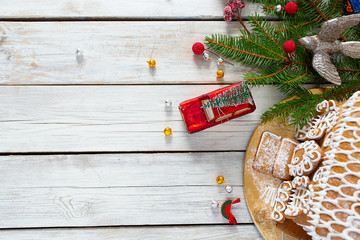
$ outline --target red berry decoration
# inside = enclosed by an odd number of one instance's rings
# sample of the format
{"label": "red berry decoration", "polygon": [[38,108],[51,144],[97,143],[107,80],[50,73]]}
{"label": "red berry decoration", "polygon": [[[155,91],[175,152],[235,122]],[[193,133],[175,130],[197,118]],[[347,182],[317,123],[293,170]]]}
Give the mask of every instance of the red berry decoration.
{"label": "red berry decoration", "polygon": [[195,53],[193,54],[200,55],[204,52],[205,48],[203,44],[199,42],[195,42],[197,43],[193,44],[192,49],[192,51]]}
{"label": "red berry decoration", "polygon": [[237,10],[237,6],[234,4],[230,4],[229,7],[230,7],[232,12],[235,12]]}
{"label": "red berry decoration", "polygon": [[231,15],[232,14],[232,10],[230,6],[225,6],[224,9],[224,14],[227,15]]}
{"label": "red berry decoration", "polygon": [[292,15],[296,13],[297,9],[297,4],[294,2],[288,2],[285,6],[285,10],[287,14]]}
{"label": "red berry decoration", "polygon": [[224,20],[226,21],[230,21],[235,18],[236,18],[240,15],[239,10],[240,10],[245,7],[245,3],[240,0],[228,0],[225,7],[224,8],[223,13],[224,11]]}
{"label": "red berry decoration", "polygon": [[232,19],[231,15],[225,15],[224,18],[225,22],[226,20],[227,22],[232,20]]}
{"label": "red berry decoration", "polygon": [[290,40],[286,41],[283,45],[283,49],[284,49],[286,53],[291,53],[295,51],[296,49],[296,45],[294,41],[293,40]]}

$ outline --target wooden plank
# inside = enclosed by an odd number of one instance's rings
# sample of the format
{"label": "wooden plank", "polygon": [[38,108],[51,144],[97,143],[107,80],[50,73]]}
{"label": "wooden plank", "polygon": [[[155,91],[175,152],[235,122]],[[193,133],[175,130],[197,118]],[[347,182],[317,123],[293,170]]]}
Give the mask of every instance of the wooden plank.
{"label": "wooden plank", "polygon": [[233,215],[238,216],[239,223],[253,223],[245,202],[243,187],[233,186],[233,194],[226,193],[223,186],[175,186],[173,187],[140,187],[74,188],[70,187],[58,188],[47,187],[43,188],[34,187],[30,188],[0,188],[0,212],[1,216],[0,223],[0,228],[58,227],[63,226],[101,226],[124,225],[158,225],[181,224],[224,224],[229,222],[220,214],[220,208],[212,209],[210,202],[214,199],[221,203],[228,199],[239,198],[243,201],[232,208]]}
{"label": "wooden plank", "polygon": [[[0,94],[2,98],[0,110],[0,131],[2,135],[0,139],[0,152],[4,153],[21,152],[97,152],[172,151],[202,151],[245,150],[252,134],[259,123],[260,115],[271,106],[284,98],[275,88],[270,86],[252,89],[257,108],[255,112],[248,115],[192,135],[188,134],[177,107],[180,102],[203,94],[218,88],[219,86],[209,85],[205,86],[201,85],[193,86],[189,85],[179,86],[168,86],[30,86],[16,86],[0,87]],[[168,137],[164,136],[163,131],[164,127],[172,127],[173,135]],[[164,104],[165,99],[170,99],[174,105],[169,109]]]}
{"label": "wooden plank", "polygon": [[226,180],[230,185],[242,186],[243,182],[243,174],[242,176],[243,162],[245,157],[243,152],[222,152],[212,153],[207,152],[203,153],[175,153],[167,154],[163,153],[145,154],[108,154],[54,155],[0,156],[0,186],[8,188],[30,188],[34,187],[41,188],[56,188],[65,187],[88,188],[93,187],[102,188],[152,186],[160,187],[179,186],[213,186],[218,184],[215,181],[216,177],[220,175],[226,176]]}
{"label": "wooden plank", "polygon": [[[83,19],[92,18],[126,19],[180,19],[222,19],[223,15],[224,1],[210,0],[206,2],[186,0],[178,1],[154,1],[140,0],[134,1],[116,0],[66,0],[53,2],[50,4],[45,0],[21,0],[16,1],[4,1],[1,3],[0,18],[18,18],[22,19],[33,18],[43,19],[54,18],[58,18]],[[258,5],[251,3],[246,3],[246,7],[243,10],[243,16],[246,17],[257,12],[261,12]]]}
{"label": "wooden plank", "polygon": [[[251,70],[249,66],[238,64],[234,66],[227,64],[219,67],[225,71],[225,77],[221,79],[216,79],[216,72],[219,68],[216,61],[217,57],[213,55],[211,60],[206,61],[200,56],[194,55],[190,47],[196,42],[202,42],[207,35],[209,36],[213,33],[220,33],[238,35],[240,24],[236,22],[231,23],[210,21],[202,22],[182,21],[166,22],[160,21],[150,22],[137,21],[133,22],[0,22],[0,84],[13,85],[22,84],[144,84],[185,84],[208,83],[215,84],[234,83],[242,80],[243,74]],[[157,62],[156,69],[150,69],[146,61],[153,57]],[[83,57],[76,57],[77,48],[83,53]]]}
{"label": "wooden plank", "polygon": [[[251,223],[252,221],[246,206],[242,184],[242,175],[244,153],[223,153],[129,154],[73,155],[61,156],[57,155],[39,156],[0,156],[0,215],[0,228],[56,227],[61,226],[89,226],[187,224],[222,224],[227,222],[219,213],[220,209],[211,209],[211,200],[217,200],[220,204],[227,199],[235,199],[240,197],[242,202],[234,206],[232,210],[240,223]],[[221,174],[225,176],[228,184],[232,186],[234,191],[230,194],[225,192],[225,184],[219,186],[214,179]]]}
{"label": "wooden plank", "polygon": [[146,239],[148,240],[169,239],[167,240],[176,239],[198,239],[217,240],[240,239],[258,240],[263,239],[254,225],[246,224],[242,225],[230,226],[227,225],[223,226],[216,225],[206,226],[191,226],[169,227],[120,227],[100,228],[70,229],[38,229],[16,230],[1,230],[0,235],[1,239],[22,240],[46,240],[51,239],[55,240],[72,239],[79,239],[96,240],[100,239],[105,240],[117,240],[121,239],[132,240]]}

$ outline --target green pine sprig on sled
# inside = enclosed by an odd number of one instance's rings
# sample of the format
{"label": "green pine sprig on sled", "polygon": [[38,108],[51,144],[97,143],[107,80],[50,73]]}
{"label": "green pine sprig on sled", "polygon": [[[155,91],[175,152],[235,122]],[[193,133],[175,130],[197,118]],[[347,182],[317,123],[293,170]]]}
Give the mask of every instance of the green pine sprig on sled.
{"label": "green pine sprig on sled", "polygon": [[235,106],[246,103],[252,101],[252,98],[249,89],[246,84],[245,82],[241,82],[239,86],[234,87],[224,92],[217,95],[211,99],[207,101],[202,104],[201,108],[221,108],[227,106]]}
{"label": "green pine sprig on sled", "polygon": [[[264,14],[281,19],[277,22],[271,22],[256,14],[248,19],[252,31],[240,30],[240,36],[232,36],[220,34],[214,34],[205,38],[205,43],[210,50],[229,59],[256,67],[258,71],[245,74],[244,78],[249,86],[257,86],[271,84],[277,86],[280,91],[290,97],[295,95],[295,99],[277,104],[263,114],[261,118],[263,123],[276,119],[284,119],[296,128],[304,126],[316,113],[315,108],[317,104],[324,100],[334,99],[340,101],[344,101],[354,92],[360,90],[360,60],[341,55],[333,56],[331,60],[336,67],[342,80],[342,85],[325,89],[321,94],[315,94],[306,89],[306,84],[311,83],[318,87],[328,83],[312,68],[312,54],[299,44],[299,39],[306,36],[316,35],[323,23],[330,19],[344,15],[344,1],[334,0],[307,0],[297,1],[298,9],[295,14],[289,15],[284,11],[276,12],[276,5],[284,6],[289,1],[283,0],[251,0],[249,1],[261,3]],[[345,31],[341,36],[340,41],[360,41],[360,29],[358,25]],[[296,51],[292,54],[285,53],[282,45],[289,40],[295,41]]]}

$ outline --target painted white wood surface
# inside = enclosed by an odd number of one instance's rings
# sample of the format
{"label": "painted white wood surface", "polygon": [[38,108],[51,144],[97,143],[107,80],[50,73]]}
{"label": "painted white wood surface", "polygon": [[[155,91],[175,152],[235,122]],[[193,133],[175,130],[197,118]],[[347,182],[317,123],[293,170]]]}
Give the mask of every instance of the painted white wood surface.
{"label": "painted white wood surface", "polygon": [[[153,1],[143,0],[130,1],[122,0],[62,0],[58,1],[36,0],[27,0],[5,1],[1,1],[0,18],[22,18],[20,19],[34,18],[44,19],[51,18],[69,18],[76,19],[99,18],[108,18],[112,20],[121,19],[190,19],[194,20],[205,19],[223,19],[223,9],[226,2],[222,0],[195,1],[187,0],[157,0]],[[243,16],[246,17],[257,12],[262,12],[258,5],[251,3],[247,3],[243,11]]]}
{"label": "painted white wood surface", "polygon": [[[192,45],[196,42],[201,42],[213,33],[218,33],[238,35],[241,27],[238,22],[228,23],[224,22],[206,21],[195,22],[191,21],[142,21],[114,22],[0,22],[0,84],[157,84],[232,83],[239,82],[243,77],[243,73],[252,70],[249,66],[238,63],[234,66],[227,64],[219,67],[225,71],[225,77],[221,79],[216,79],[217,63],[217,57],[213,54],[211,60],[206,61],[201,57],[192,53]],[[155,69],[149,68],[146,61],[152,58],[156,60],[157,64]],[[83,52],[83,60],[76,57],[77,48]]]}
{"label": "painted white wood surface", "polygon": [[46,229],[14,230],[4,230],[0,231],[0,239],[23,240],[46,240],[50,239],[57,240],[71,239],[102,240],[117,240],[121,239],[132,240],[157,240],[164,239],[168,240],[177,239],[177,240],[192,239],[221,240],[237,239],[250,240],[261,240],[262,238],[254,225],[241,225],[231,226],[227,225],[223,226],[219,225],[202,226],[158,227],[119,227],[97,228],[65,229]]}
{"label": "painted white wood surface", "polygon": [[66,155],[30,155],[0,156],[0,188],[59,188],[63,187],[80,188],[104,188],[127,187],[149,187],[217,186],[215,180],[218,175],[226,176],[227,183],[236,186],[243,186],[243,178],[242,171],[245,157],[245,153],[241,152],[206,152],[202,153],[159,153],[133,154],[88,154]]}
{"label": "painted white wood surface", "polygon": [[[258,109],[252,113],[231,121],[192,135],[188,134],[178,109],[178,103],[211,91],[220,87],[215,85],[188,85],[182,86],[170,85],[168,86],[29,86],[6,86],[0,87],[0,95],[2,99],[0,103],[0,131],[2,136],[0,140],[0,152],[6,153],[17,152],[89,152],[184,151],[202,151],[245,150],[252,135],[259,122],[260,115],[271,106],[285,98],[273,87],[253,88],[252,92]],[[174,135],[166,137],[163,132],[164,127],[171,127]],[[169,109],[164,104],[165,99],[170,99],[174,105]]]}
{"label": "painted white wood surface", "polygon": [[[232,211],[238,219],[238,223],[251,223],[252,221],[246,206],[242,184],[242,169],[244,157],[243,153],[228,153],[125,154],[77,155],[61,156],[57,155],[29,156],[1,156],[0,181],[0,228],[52,227],[67,226],[88,226],[190,224],[224,224],[227,220],[222,217],[219,208],[215,210],[211,208],[211,200],[216,200],[220,203],[228,199],[240,198],[242,202],[233,206]],[[225,184],[219,186],[214,179],[220,174],[225,175],[227,183],[234,187],[231,194],[225,192]]]}
{"label": "painted white wood surface", "polygon": [[232,212],[242,223],[253,223],[245,202],[243,187],[234,186],[231,194],[226,193],[223,186],[177,186],[173,187],[125,187],[103,188],[73,188],[69,187],[59,188],[1,188],[0,212],[1,216],[0,223],[1,228],[57,227],[62,226],[101,226],[124,225],[160,225],[183,224],[224,224],[229,223],[221,214],[219,209],[211,210],[211,202],[214,198],[220,202],[230,199],[242,198],[242,202],[232,208]]}
{"label": "painted white wood surface", "polygon": [[[211,200],[223,201],[230,198],[240,197],[243,202],[232,208],[240,224],[252,222],[244,201],[242,178],[244,151],[263,111],[284,98],[272,86],[252,90],[258,109],[252,114],[194,135],[187,134],[177,107],[180,102],[218,88],[219,84],[239,82],[250,67],[224,65],[225,79],[215,79],[217,68],[215,58],[207,62],[192,54],[191,45],[212,33],[238,34],[239,22],[222,22],[222,10],[226,1],[212,0],[206,2],[165,0],[154,1],[76,0],[68,1],[20,0],[16,1],[1,1],[0,20],[13,19],[17,22],[0,22],[0,105],[0,154],[50,152],[58,155],[30,155],[0,156],[0,239],[194,239],[262,239],[253,224],[228,226],[220,213],[209,208]],[[217,175],[224,175],[235,190],[229,195],[214,180]],[[256,11],[261,14],[258,6],[248,3],[242,14],[245,19]],[[62,155],[66,152],[130,152],[119,154],[88,154]],[[158,63],[155,70],[149,70],[145,61],[153,57]],[[166,126],[173,127],[174,135],[166,138],[162,132]],[[75,53],[78,48],[85,53],[83,61],[77,61]],[[165,108],[164,99],[172,100],[173,108]],[[59,20],[55,22],[25,22],[32,19],[41,20]],[[203,151],[203,153],[172,153],[172,151]],[[189,226],[155,226],[174,224]],[[44,227],[76,227],[48,229]],[[67,86],[93,84],[98,86]],[[98,226],[129,226],[105,228]],[[178,84],[169,86],[154,86],[163,84]],[[116,84],[116,86],[100,86],[104,84]],[[31,85],[21,87],[3,85]],[[159,151],[165,153],[137,153]],[[60,20],[87,20],[68,22]],[[37,86],[54,84],[63,86]],[[232,152],[206,152],[215,150]],[[89,20],[114,20],[99,22]],[[90,226],[98,228],[76,228]],[[213,85],[196,85],[192,84],[217,84]],[[217,224],[207,226],[198,224]],[[41,229],[23,229],[31,227]]]}

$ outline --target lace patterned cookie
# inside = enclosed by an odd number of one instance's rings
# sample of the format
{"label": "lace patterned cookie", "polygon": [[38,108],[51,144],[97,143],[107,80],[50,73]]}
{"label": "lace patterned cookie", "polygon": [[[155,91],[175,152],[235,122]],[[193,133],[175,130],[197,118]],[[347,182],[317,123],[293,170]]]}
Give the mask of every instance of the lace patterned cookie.
{"label": "lace patterned cookie", "polygon": [[280,185],[278,189],[276,197],[274,202],[274,206],[271,214],[271,218],[276,221],[282,223],[285,221],[285,211],[287,207],[287,205],[290,200],[290,196],[292,192],[293,187],[291,181],[285,181],[280,184]]}
{"label": "lace patterned cookie", "polygon": [[318,104],[316,108],[318,115],[311,120],[307,125],[300,129],[296,133],[295,138],[300,141],[311,140],[317,140],[322,138],[326,133],[330,131],[333,126],[337,123],[339,115],[339,109],[333,100],[329,101],[325,100]]}
{"label": "lace patterned cookie", "polygon": [[276,155],[280,145],[281,137],[267,131],[265,131],[262,135],[253,164],[252,166],[254,170],[267,174],[272,174],[273,170],[273,167]]}
{"label": "lace patterned cookie", "polygon": [[298,145],[297,146],[294,150],[293,157],[292,155],[291,163],[287,166],[289,166],[289,174],[294,177],[299,176],[309,175],[313,172],[320,162],[321,162],[323,153],[321,148],[320,147],[315,141],[311,140],[312,141],[306,141]]}
{"label": "lace patterned cookie", "polygon": [[299,143],[295,141],[288,138],[282,138],[280,146],[275,158],[275,161],[273,169],[273,176],[280,179],[284,180],[288,180],[292,179],[292,178],[289,173],[289,169],[288,165],[289,163],[290,165],[293,154],[295,148]]}
{"label": "lace patterned cookie", "polygon": [[304,228],[313,239],[360,239],[360,138],[360,91],[354,94],[348,101],[343,104],[341,113],[337,123],[330,132],[324,142],[327,149],[324,154],[324,160],[314,175],[311,184],[308,186],[312,196],[312,205],[308,216],[311,220],[311,226],[305,226]]}

